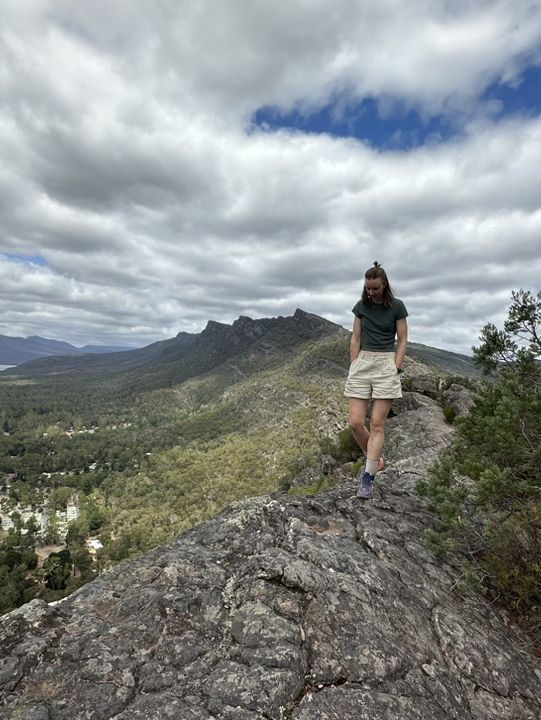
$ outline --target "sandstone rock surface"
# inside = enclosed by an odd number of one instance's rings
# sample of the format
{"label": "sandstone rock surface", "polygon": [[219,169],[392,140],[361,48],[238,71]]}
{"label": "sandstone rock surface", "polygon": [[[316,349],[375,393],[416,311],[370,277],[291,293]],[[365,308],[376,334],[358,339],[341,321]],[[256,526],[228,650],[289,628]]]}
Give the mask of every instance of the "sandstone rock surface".
{"label": "sandstone rock surface", "polygon": [[36,600],[0,619],[0,716],[9,720],[139,720],[157,718],[200,720],[536,720],[541,716],[541,673],[535,660],[518,649],[516,633],[494,609],[479,599],[466,601],[452,591],[458,574],[430,553],[423,536],[434,520],[412,489],[429,461],[448,443],[452,432],[435,401],[413,394],[389,423],[389,468],[378,476],[375,498],[367,503],[357,500],[353,480],[314,498],[260,497],[235,503],[219,517],[135,561],[125,562],[53,607]]}
{"label": "sandstone rock surface", "polygon": [[452,383],[449,388],[442,393],[442,398],[444,402],[454,410],[457,416],[462,416],[468,414],[474,403],[474,397],[473,392],[462,386],[456,383]]}

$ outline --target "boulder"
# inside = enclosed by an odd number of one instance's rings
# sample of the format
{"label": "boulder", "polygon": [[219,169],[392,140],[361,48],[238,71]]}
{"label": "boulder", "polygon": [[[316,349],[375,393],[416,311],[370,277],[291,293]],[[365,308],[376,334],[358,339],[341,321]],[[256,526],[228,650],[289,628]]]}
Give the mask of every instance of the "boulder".
{"label": "boulder", "polygon": [[444,404],[452,408],[456,415],[457,416],[463,416],[469,413],[474,403],[474,395],[472,391],[457,383],[452,383],[449,388],[442,393],[442,400]]}

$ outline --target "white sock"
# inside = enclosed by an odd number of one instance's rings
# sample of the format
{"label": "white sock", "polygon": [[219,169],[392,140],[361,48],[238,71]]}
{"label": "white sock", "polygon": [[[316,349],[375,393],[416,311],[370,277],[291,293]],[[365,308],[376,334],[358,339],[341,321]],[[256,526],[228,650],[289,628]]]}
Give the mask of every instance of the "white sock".
{"label": "white sock", "polygon": [[374,476],[376,475],[377,469],[378,460],[371,460],[367,458],[366,463],[365,470],[369,475]]}

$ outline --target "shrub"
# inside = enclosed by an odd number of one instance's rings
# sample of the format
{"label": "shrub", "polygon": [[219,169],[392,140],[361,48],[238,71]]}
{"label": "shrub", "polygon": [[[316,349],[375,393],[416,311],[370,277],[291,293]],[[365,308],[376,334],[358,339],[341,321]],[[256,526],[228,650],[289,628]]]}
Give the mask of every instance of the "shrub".
{"label": "shrub", "polygon": [[340,432],[338,437],[339,453],[338,459],[343,462],[356,461],[362,453],[361,448],[357,445],[351,428],[348,427]]}
{"label": "shrub", "polygon": [[441,522],[439,530],[431,533],[430,541],[443,553],[451,553],[459,566],[467,557],[468,569],[462,575],[477,578],[485,590],[518,615],[540,640],[541,624],[538,617],[541,601],[541,399],[539,391],[541,383],[541,346],[539,327],[541,323],[541,293],[535,298],[530,292],[513,293],[513,300],[503,332],[488,324],[482,331],[480,347],[473,349],[478,362],[491,375],[490,382],[480,384],[470,415],[456,419],[457,432],[452,446],[433,466],[426,479],[418,484],[417,490],[429,499]]}
{"label": "shrub", "polygon": [[443,413],[446,420],[449,424],[453,424],[455,420],[457,415],[456,411],[453,407],[449,405],[445,405],[443,408]]}
{"label": "shrub", "polygon": [[507,604],[517,611],[528,610],[532,605],[541,606],[541,570],[540,566],[541,550],[541,507],[538,502],[530,501],[521,508],[501,519],[494,519],[487,529],[489,550],[486,554],[484,565]]}

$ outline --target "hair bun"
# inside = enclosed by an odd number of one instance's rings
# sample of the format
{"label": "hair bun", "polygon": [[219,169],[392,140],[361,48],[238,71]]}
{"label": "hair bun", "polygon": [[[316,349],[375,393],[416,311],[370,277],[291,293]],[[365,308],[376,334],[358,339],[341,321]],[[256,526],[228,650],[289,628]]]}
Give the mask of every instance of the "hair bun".
{"label": "hair bun", "polygon": [[375,262],[374,260],[373,266],[376,267],[381,267],[380,263],[376,260]]}

